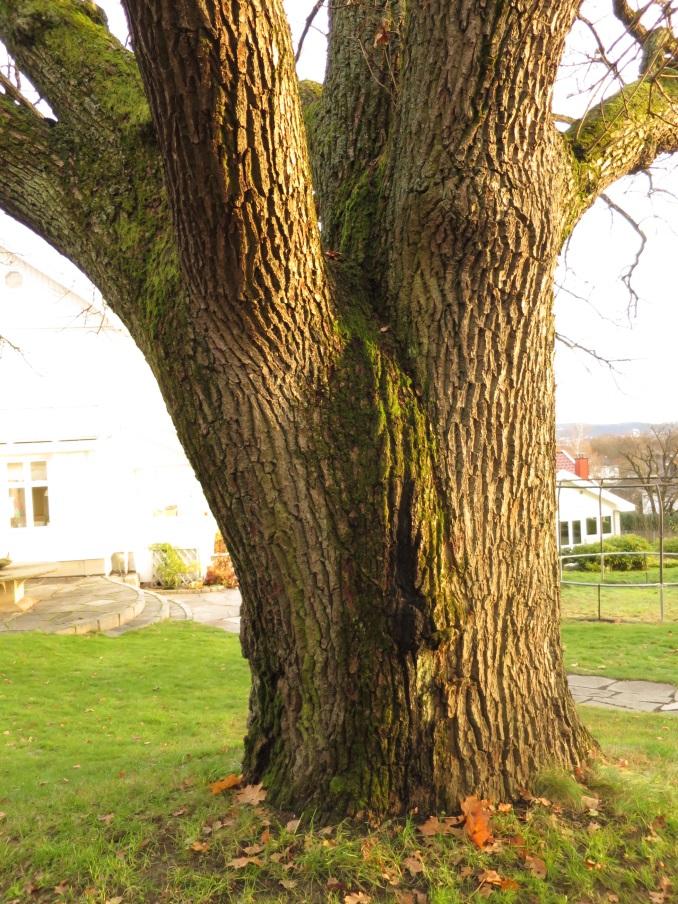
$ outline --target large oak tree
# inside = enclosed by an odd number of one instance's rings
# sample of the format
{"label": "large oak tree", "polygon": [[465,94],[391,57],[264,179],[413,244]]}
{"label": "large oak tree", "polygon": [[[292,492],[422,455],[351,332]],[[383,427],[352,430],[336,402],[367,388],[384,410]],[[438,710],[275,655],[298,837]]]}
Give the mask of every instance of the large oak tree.
{"label": "large oak tree", "polygon": [[253,674],[244,768],[249,779],[265,781],[273,802],[332,813],[451,809],[468,793],[510,797],[547,762],[573,767],[592,747],[567,690],[561,657],[554,506],[553,274],[561,246],[580,217],[609,184],[678,146],[672,32],[651,30],[626,1],[610,0],[616,14],[644,52],[641,74],[562,133],[551,116],[552,86],[581,0],[332,0],[325,86],[297,85],[289,31],[280,0],[125,0],[135,53],[112,37],[98,8],[88,0],[0,0],[0,35],[17,65],[48,102],[55,118],[42,116],[7,78],[0,98],[0,205],[59,249],[91,277],[145,354],[237,565],[243,592],[242,643]]}

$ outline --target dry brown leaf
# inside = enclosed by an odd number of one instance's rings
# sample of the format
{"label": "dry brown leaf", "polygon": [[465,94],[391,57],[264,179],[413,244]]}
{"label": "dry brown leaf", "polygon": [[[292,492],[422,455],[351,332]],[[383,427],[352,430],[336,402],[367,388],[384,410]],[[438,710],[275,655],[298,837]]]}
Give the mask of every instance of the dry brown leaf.
{"label": "dry brown leaf", "polygon": [[339,880],[333,877],[329,877],[326,883],[326,888],[330,891],[342,891],[346,890],[345,884]]}
{"label": "dry brown leaf", "polygon": [[99,815],[96,820],[106,824],[110,824],[114,818],[114,813],[109,813],[107,814]]}
{"label": "dry brown leaf", "polygon": [[479,799],[473,795],[461,802],[461,808],[465,818],[465,832],[472,842],[480,849],[493,837],[489,826],[489,821],[491,813],[490,805],[488,801]]}
{"label": "dry brown leaf", "polygon": [[460,870],[460,874],[461,878],[467,878],[473,874],[473,868],[469,866],[465,866]]}
{"label": "dry brown leaf", "polygon": [[430,837],[441,834],[457,834],[459,830],[454,828],[462,821],[462,817],[444,817],[440,819],[435,815],[430,817],[423,823],[417,827],[418,831],[426,837]]}
{"label": "dry brown leaf", "polygon": [[240,858],[235,858],[228,862],[226,865],[238,870],[246,867],[251,864],[261,865],[261,860],[255,857],[238,857]]}
{"label": "dry brown leaf", "polygon": [[236,801],[243,805],[250,805],[255,806],[264,801],[266,797],[267,793],[263,788],[262,784],[248,785],[236,793]]}
{"label": "dry brown leaf", "polygon": [[395,889],[394,893],[397,904],[428,904],[428,897],[426,893],[418,890],[411,891]]}
{"label": "dry brown leaf", "polygon": [[344,904],[370,904],[372,897],[360,891],[348,893],[344,896]]}
{"label": "dry brown leaf", "polygon": [[233,773],[226,776],[222,779],[214,782],[209,785],[212,794],[217,795],[223,792],[223,791],[235,788],[241,785],[243,777],[242,775]]}
{"label": "dry brown leaf", "polygon": [[61,895],[65,894],[68,889],[68,883],[64,880],[57,885],[53,888],[53,892],[57,895]]}
{"label": "dry brown leaf", "polygon": [[582,805],[589,810],[593,810],[597,811],[600,805],[600,801],[597,797],[583,795],[581,798]]}
{"label": "dry brown leaf", "polygon": [[294,819],[286,822],[286,830],[291,833],[295,833],[299,827],[300,823],[301,823],[301,819]]}
{"label": "dry brown leaf", "polygon": [[607,901],[611,904],[618,904],[619,900],[619,896],[613,893],[608,893],[607,897]]}
{"label": "dry brown leaf", "polygon": [[262,833],[260,839],[261,843],[265,845],[268,844],[271,839],[271,833],[269,829],[265,829]]}
{"label": "dry brown leaf", "polygon": [[183,806],[181,807],[175,811],[173,811],[172,816],[177,817],[184,815],[188,812],[188,808],[187,806]]}
{"label": "dry brown leaf", "polygon": [[503,880],[502,876],[495,870],[488,869],[481,872],[478,878],[481,884],[488,884],[500,886]]}
{"label": "dry brown leaf", "polygon": [[402,864],[405,869],[414,877],[423,872],[424,866],[420,858],[416,856],[411,856],[404,859]]}
{"label": "dry brown leaf", "polygon": [[519,889],[520,887],[519,883],[515,880],[510,878],[503,878],[500,887],[502,891],[514,891]]}
{"label": "dry brown leaf", "polygon": [[297,880],[289,879],[283,879],[278,881],[280,885],[287,890],[293,890],[298,884]]}
{"label": "dry brown leaf", "polygon": [[498,811],[504,813],[510,812],[513,808],[512,804],[508,803],[499,803],[497,807]]}
{"label": "dry brown leaf", "polygon": [[253,856],[260,853],[264,850],[264,846],[260,844],[255,844],[243,848],[245,853],[249,856]]}
{"label": "dry brown leaf", "polygon": [[106,899],[104,904],[120,904],[123,900],[123,896],[114,896],[116,897]]}
{"label": "dry brown leaf", "polygon": [[0,821],[1,821],[6,818],[6,813],[2,811],[0,811]]}
{"label": "dry brown leaf", "polygon": [[209,850],[210,844],[206,842],[196,841],[190,845],[190,849],[196,852],[205,852]]}
{"label": "dry brown leaf", "polygon": [[545,878],[547,874],[547,870],[545,862],[541,859],[535,856],[525,853],[524,856],[524,861],[529,870],[536,876],[541,879]]}
{"label": "dry brown leaf", "polygon": [[479,897],[489,897],[493,892],[493,887],[490,885],[483,885],[478,888],[477,893]]}

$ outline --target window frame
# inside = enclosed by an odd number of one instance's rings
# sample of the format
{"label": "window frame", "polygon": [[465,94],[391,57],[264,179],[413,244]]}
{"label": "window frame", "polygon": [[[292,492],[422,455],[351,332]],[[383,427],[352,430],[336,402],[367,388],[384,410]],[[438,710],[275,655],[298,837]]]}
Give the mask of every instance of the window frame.
{"label": "window frame", "polygon": [[[9,530],[41,529],[49,526],[51,522],[49,499],[49,464],[47,458],[33,458],[26,460],[5,462],[5,475],[10,506],[9,523]],[[14,507],[12,497],[12,490],[20,490],[23,495],[23,507],[25,518],[25,524],[16,525],[12,524]],[[35,523],[34,489],[45,489],[45,499],[46,519],[44,523]],[[44,465],[45,478],[33,478],[33,465]],[[12,468],[21,467],[21,477],[12,475]]]}

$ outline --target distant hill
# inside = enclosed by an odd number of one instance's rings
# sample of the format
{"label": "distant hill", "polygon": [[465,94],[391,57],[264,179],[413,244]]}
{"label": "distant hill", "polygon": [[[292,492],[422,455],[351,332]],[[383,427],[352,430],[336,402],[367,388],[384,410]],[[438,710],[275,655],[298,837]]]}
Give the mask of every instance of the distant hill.
{"label": "distant hill", "polygon": [[619,436],[630,435],[635,432],[644,433],[653,425],[647,422],[625,422],[612,424],[588,424],[566,423],[557,425],[557,439],[564,440],[580,437],[585,440],[605,435],[614,435]]}

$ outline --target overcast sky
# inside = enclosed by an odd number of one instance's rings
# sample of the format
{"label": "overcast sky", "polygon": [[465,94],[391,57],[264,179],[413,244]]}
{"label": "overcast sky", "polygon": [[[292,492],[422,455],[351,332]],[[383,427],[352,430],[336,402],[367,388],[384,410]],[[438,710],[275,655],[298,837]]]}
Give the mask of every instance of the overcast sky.
{"label": "overcast sky", "polygon": [[[577,227],[568,248],[567,267],[561,267],[556,305],[556,327],[560,334],[611,359],[632,359],[615,365],[615,372],[582,353],[557,347],[557,414],[559,422],[599,423],[635,420],[654,422],[678,420],[675,385],[676,339],[678,335],[678,309],[676,305],[676,262],[678,258],[678,201],[670,193],[678,193],[678,178],[673,161],[665,164],[654,181],[655,195],[647,199],[648,180],[642,176],[624,180],[607,192],[639,221],[649,240],[632,282],[640,298],[635,311],[629,309],[630,293],[619,277],[633,260],[640,239],[620,216],[614,216],[599,202]],[[57,262],[55,254],[4,215],[0,215],[0,243],[16,248],[46,270],[67,272],[67,264]],[[300,77],[322,81],[325,55],[324,16],[321,12],[307,37],[299,67]],[[579,116],[587,100],[577,93],[576,77],[572,75],[562,81],[555,92],[558,112]],[[313,4],[312,0],[285,0],[295,43]],[[124,39],[126,25],[118,0],[98,0],[107,12],[112,30]],[[606,28],[609,0],[589,0],[589,16]],[[570,60],[575,61],[586,37],[577,32],[570,42]]]}

